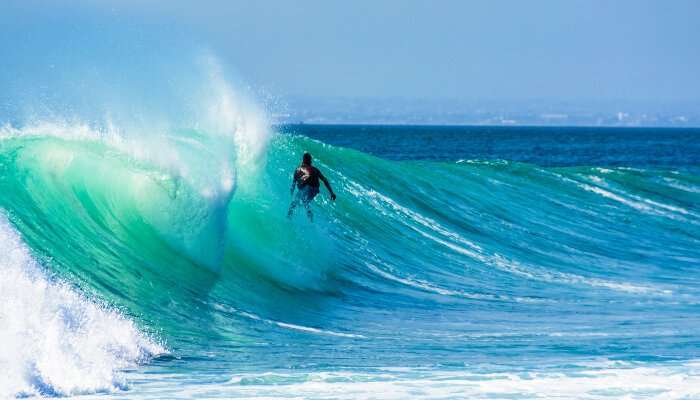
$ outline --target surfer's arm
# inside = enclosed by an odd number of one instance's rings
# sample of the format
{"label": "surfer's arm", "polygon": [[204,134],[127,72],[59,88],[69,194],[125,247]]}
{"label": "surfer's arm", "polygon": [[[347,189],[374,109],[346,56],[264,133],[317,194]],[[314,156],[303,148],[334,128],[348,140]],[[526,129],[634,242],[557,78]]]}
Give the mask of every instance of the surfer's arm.
{"label": "surfer's arm", "polygon": [[319,171],[318,173],[319,175],[320,180],[322,181],[327,189],[330,193],[332,201],[333,200],[335,200],[336,196],[331,187],[326,177]]}

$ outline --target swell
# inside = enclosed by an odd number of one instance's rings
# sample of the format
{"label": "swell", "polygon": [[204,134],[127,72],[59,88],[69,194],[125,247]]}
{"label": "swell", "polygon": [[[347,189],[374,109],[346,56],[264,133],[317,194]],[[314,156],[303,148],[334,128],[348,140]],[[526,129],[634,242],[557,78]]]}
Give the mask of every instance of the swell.
{"label": "swell", "polygon": [[[323,316],[328,312],[311,305],[341,296],[354,306],[384,310],[418,301],[500,309],[546,304],[574,305],[581,302],[665,301],[675,295],[697,300],[697,275],[688,273],[700,262],[700,178],[693,171],[584,167],[550,168],[503,161],[478,161],[451,163],[382,160],[363,153],[296,136],[278,135],[271,142],[262,164],[230,165],[229,181],[221,180],[220,166],[236,159],[214,157],[218,144],[203,132],[177,132],[177,143],[193,151],[179,153],[175,170],[149,158],[140,158],[109,142],[41,135],[8,137],[0,141],[0,205],[32,250],[58,275],[83,291],[125,309],[140,322],[159,331],[172,342],[196,342],[198,336],[219,336],[244,342],[251,341],[250,324],[262,323],[285,329],[346,337],[368,337],[368,332],[356,332]],[[340,200],[333,204],[323,191],[314,205],[315,223],[309,223],[301,213],[287,221],[289,177],[303,150],[311,152],[336,189]]]}

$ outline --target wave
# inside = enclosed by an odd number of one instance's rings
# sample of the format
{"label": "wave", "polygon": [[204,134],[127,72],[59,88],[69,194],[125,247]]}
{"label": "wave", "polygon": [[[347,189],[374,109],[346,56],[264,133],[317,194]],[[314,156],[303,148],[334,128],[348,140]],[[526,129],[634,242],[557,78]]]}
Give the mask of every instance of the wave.
{"label": "wave", "polygon": [[[607,302],[661,301],[676,296],[695,299],[697,279],[685,274],[700,262],[698,223],[700,183],[692,172],[585,167],[547,168],[522,163],[477,161],[450,163],[383,160],[357,151],[332,146],[300,136],[270,135],[266,130],[242,128],[230,137],[197,130],[172,130],[146,138],[125,136],[82,126],[41,124],[22,128],[5,127],[0,137],[0,206],[11,220],[0,224],[5,250],[1,255],[4,318],[15,318],[18,324],[4,341],[28,350],[29,354],[0,353],[0,360],[11,366],[10,393],[70,394],[123,388],[118,371],[165,350],[135,326],[149,327],[177,348],[216,337],[241,342],[253,340],[256,323],[305,334],[352,340],[371,339],[376,335],[359,322],[343,328],[323,318],[311,303],[339,297],[357,297],[360,304],[382,309],[409,302],[461,302],[479,307],[525,307],[575,304],[591,300]],[[313,206],[316,217],[312,225],[302,214],[288,220],[290,174],[304,151],[310,151],[335,188],[339,199],[333,204],[323,192]],[[36,260],[44,260],[52,278],[44,276]],[[31,293],[45,302],[30,301],[22,292]],[[50,324],[47,330],[26,323]],[[89,369],[89,379],[76,379]],[[40,338],[27,336],[27,332],[39,332]],[[70,365],[58,372],[56,365]],[[125,310],[127,318],[113,308]]]}
{"label": "wave", "polygon": [[[157,242],[194,263],[216,272],[246,257],[265,266],[256,272],[290,285],[321,288],[315,280],[328,273],[325,261],[303,267],[301,261],[308,252],[332,258],[336,252],[348,253],[356,268],[365,268],[376,259],[392,262],[397,254],[387,254],[387,246],[395,245],[419,259],[444,258],[452,275],[466,268],[499,270],[507,276],[567,284],[583,284],[632,291],[655,290],[650,286],[608,282],[599,277],[578,275],[562,250],[568,243],[587,239],[600,244],[600,233],[615,237],[620,224],[610,224],[612,214],[626,214],[647,229],[664,229],[668,223],[655,217],[668,217],[670,213],[680,222],[693,223],[696,201],[684,190],[685,200],[653,198],[653,194],[675,189],[671,184],[657,188],[656,173],[632,175],[622,169],[613,171],[621,179],[637,178],[627,184],[651,186],[634,194],[590,178],[595,173],[611,175],[588,168],[584,177],[580,168],[550,170],[521,164],[460,164],[392,163],[350,150],[336,148],[301,137],[276,137],[267,153],[267,163],[241,168],[233,160],[238,149],[226,148],[233,156],[212,161],[222,144],[201,133],[189,131],[170,133],[168,144],[153,145],[154,153],[169,153],[170,163],[180,163],[176,170],[146,157],[138,157],[113,143],[44,135],[45,126],[39,134],[7,134],[2,142],[2,182],[8,194],[1,205],[21,222],[41,221],[72,235],[83,236],[81,243],[112,242],[116,245],[150,243],[150,248],[134,251],[149,258]],[[339,187],[344,199],[336,206],[321,196],[318,211],[322,219],[315,225],[306,225],[298,219],[289,224],[283,218],[289,201],[285,196],[290,171],[303,150],[311,150]],[[508,244],[512,234],[498,229],[540,237],[554,234],[561,238],[546,245],[525,242],[543,262],[534,263],[522,255],[522,246]],[[296,281],[285,271],[281,273],[275,263],[290,264],[298,272]],[[577,256],[592,259],[605,256],[606,251],[578,251]],[[393,231],[410,240],[408,245],[389,236]],[[629,213],[633,210],[648,214],[649,219]],[[338,247],[328,237],[341,237]],[[693,231],[684,240],[694,244]],[[430,244],[427,248],[414,246],[410,243]],[[516,214],[522,215],[521,222],[514,224]],[[684,177],[669,173],[675,181]],[[44,242],[51,247],[53,238]]]}

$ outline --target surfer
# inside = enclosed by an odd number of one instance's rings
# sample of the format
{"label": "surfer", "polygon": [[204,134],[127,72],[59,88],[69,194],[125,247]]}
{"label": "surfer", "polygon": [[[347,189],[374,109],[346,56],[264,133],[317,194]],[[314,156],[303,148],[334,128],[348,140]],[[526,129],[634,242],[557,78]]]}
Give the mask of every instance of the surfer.
{"label": "surfer", "polygon": [[313,215],[310,207],[310,203],[319,192],[320,186],[319,180],[323,182],[330,194],[331,200],[335,200],[336,196],[331,187],[326,177],[316,167],[312,166],[312,157],[307,151],[303,155],[301,165],[295,170],[290,194],[294,195],[295,188],[297,188],[297,194],[291,203],[288,212],[288,219],[292,216],[296,207],[301,203],[306,209],[309,220],[313,221]]}

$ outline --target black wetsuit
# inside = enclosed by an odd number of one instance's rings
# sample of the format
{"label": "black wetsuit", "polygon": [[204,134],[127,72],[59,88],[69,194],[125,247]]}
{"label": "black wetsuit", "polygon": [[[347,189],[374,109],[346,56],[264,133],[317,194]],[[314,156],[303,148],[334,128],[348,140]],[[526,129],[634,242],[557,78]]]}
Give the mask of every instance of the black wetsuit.
{"label": "black wetsuit", "polygon": [[320,171],[316,168],[310,165],[302,165],[296,169],[294,176],[294,182],[296,183],[299,194],[301,196],[300,200],[305,203],[312,201],[315,196],[320,192],[320,180],[325,179]]}
{"label": "black wetsuit", "polygon": [[306,209],[308,218],[313,221],[313,214],[310,207],[310,203],[320,191],[320,181],[323,181],[331,193],[332,199],[336,198],[327,180],[320,171],[320,170],[308,164],[303,164],[294,171],[292,191],[295,185],[297,189],[297,195],[290,205],[287,216],[291,217],[296,207],[300,202]]}

